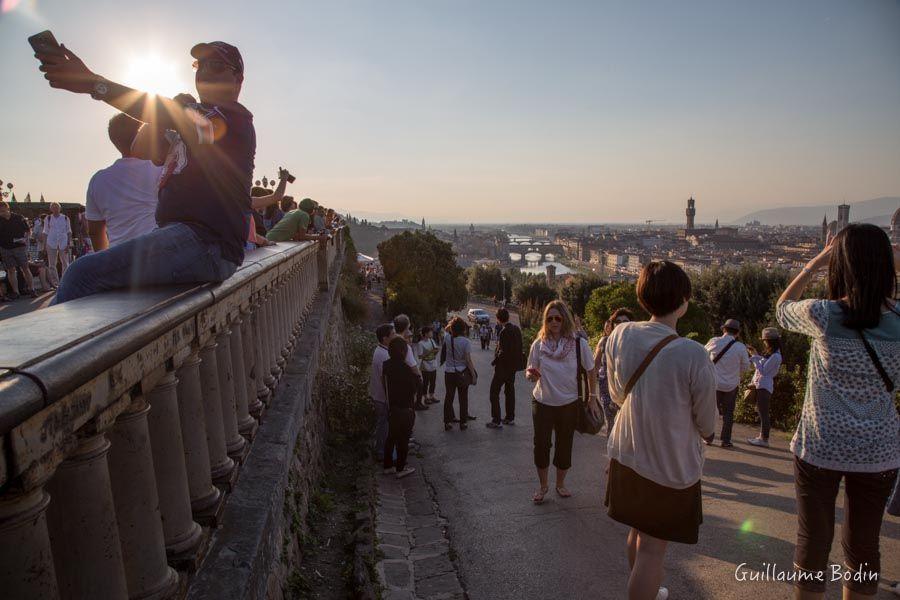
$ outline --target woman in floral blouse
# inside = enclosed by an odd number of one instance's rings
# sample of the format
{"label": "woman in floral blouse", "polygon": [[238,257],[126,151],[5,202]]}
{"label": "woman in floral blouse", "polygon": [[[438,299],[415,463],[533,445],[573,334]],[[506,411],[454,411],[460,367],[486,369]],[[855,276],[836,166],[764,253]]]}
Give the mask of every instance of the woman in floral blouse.
{"label": "woman in floral blouse", "polygon": [[[851,224],[840,232],[829,246],[808,264],[782,294],[777,306],[778,323],[785,329],[811,336],[807,384],[800,422],[792,441],[799,524],[795,555],[797,598],[822,598],[831,572],[827,564],[834,531],[835,503],[842,478],[845,483],[845,516],[842,532],[845,571],[859,574],[844,581],[844,598],[872,597],[877,591],[880,568],[879,536],[884,510],[900,466],[900,421],[894,403],[894,385],[900,385],[900,307],[896,301],[896,270],[900,262],[884,231],[874,225]],[[799,300],[815,273],[827,267],[827,299]]]}

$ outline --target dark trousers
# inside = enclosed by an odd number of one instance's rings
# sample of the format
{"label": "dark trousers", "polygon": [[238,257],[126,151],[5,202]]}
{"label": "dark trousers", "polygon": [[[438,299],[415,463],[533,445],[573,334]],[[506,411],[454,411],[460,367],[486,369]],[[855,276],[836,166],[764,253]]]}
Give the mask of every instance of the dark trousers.
{"label": "dark trousers", "polygon": [[436,387],[436,379],[437,371],[428,371],[422,370],[422,384],[420,398],[421,400],[421,395],[433,395]]}
{"label": "dark trousers", "polygon": [[542,469],[548,468],[550,464],[550,451],[553,445],[552,440],[555,431],[556,446],[553,458],[553,465],[558,469],[565,470],[571,468],[571,460],[573,440],[579,408],[578,400],[563,406],[549,406],[533,400],[532,409],[534,432],[534,463],[537,468]]}
{"label": "dark trousers", "polygon": [[[410,409],[392,409],[388,417],[388,433],[385,443],[383,464],[384,468],[396,467],[399,472],[406,466],[410,438],[412,431],[416,412]],[[396,460],[392,459],[396,448]]]}
{"label": "dark trousers", "polygon": [[489,348],[490,344],[490,338],[481,337],[481,349],[484,350]]}
{"label": "dark trousers", "polygon": [[796,584],[803,589],[816,592],[825,592],[825,582],[831,580],[831,569],[827,564],[834,534],[835,504],[842,477],[845,485],[844,521],[842,527],[842,545],[845,559],[844,572],[860,572],[864,575],[873,574],[860,581],[844,580],[844,587],[862,594],[876,594],[880,567],[879,535],[885,507],[897,476],[897,469],[877,473],[843,472],[816,467],[795,457],[794,466],[796,492],[798,508],[798,531],[794,562],[800,570]]}
{"label": "dark trousers", "polygon": [[468,414],[468,386],[462,383],[462,374],[454,371],[445,372],[445,390],[446,390],[444,402],[444,424],[451,423],[454,419],[454,409],[453,404],[455,395],[458,391],[459,399],[459,419],[461,424],[466,422]]}
{"label": "dark trousers", "polygon": [[501,420],[501,413],[499,397],[501,386],[504,390],[505,398],[505,412],[507,420],[514,420],[515,416],[515,371],[510,371],[504,368],[499,367],[495,369],[493,377],[491,381],[489,394],[491,405],[491,413],[493,421],[499,423]]}
{"label": "dark trousers", "polygon": [[756,402],[757,410],[760,420],[760,437],[765,440],[769,440],[770,428],[770,409],[771,393],[763,389],[757,389],[754,393]]}
{"label": "dark trousers", "polygon": [[716,392],[717,405],[719,414],[723,417],[723,423],[720,437],[723,443],[731,443],[734,413],[737,391],[737,387],[736,389],[727,392],[719,391]]}

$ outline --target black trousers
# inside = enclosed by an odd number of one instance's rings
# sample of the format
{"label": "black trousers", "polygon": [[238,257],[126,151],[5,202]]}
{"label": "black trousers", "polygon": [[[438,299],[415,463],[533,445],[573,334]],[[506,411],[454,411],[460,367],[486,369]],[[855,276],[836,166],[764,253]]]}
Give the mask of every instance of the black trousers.
{"label": "black trousers", "polygon": [[436,387],[436,379],[437,371],[426,371],[422,370],[423,382],[423,391],[425,395],[433,395]]}
{"label": "black trousers", "polygon": [[734,413],[737,393],[737,387],[733,390],[724,392],[720,390],[716,392],[717,405],[719,414],[723,417],[723,423],[720,437],[723,443],[731,443]]}
{"label": "black trousers", "polygon": [[760,435],[763,440],[768,440],[770,433],[770,403],[772,394],[768,390],[760,389],[756,389],[754,393],[758,413],[760,420]]}
{"label": "black trousers", "polygon": [[553,458],[553,465],[558,469],[565,470],[571,467],[572,446],[579,408],[578,400],[563,406],[548,406],[533,399],[532,410],[534,430],[534,462],[536,467],[540,469],[548,468],[550,464],[550,453],[553,435],[555,432],[556,446]]}
{"label": "black trousers", "polygon": [[491,405],[491,415],[494,422],[501,422],[501,413],[499,397],[501,386],[504,390],[505,398],[505,409],[506,419],[511,420],[515,419],[515,371],[510,371],[504,368],[499,367],[495,369],[493,377],[491,381],[489,394]]}
{"label": "black trousers", "polygon": [[[410,409],[391,409],[388,418],[388,434],[385,442],[383,466],[387,468],[395,467],[400,472],[406,465],[408,454],[409,442],[415,419],[415,411]],[[396,461],[392,460],[395,448],[397,456]]]}
{"label": "black trousers", "polygon": [[842,527],[842,544],[845,560],[843,572],[859,572],[861,581],[844,579],[843,586],[858,593],[874,595],[877,591],[880,568],[879,536],[885,508],[898,473],[897,469],[874,473],[844,472],[816,467],[795,457],[794,466],[796,492],[798,508],[798,530],[794,561],[799,570],[796,586],[814,592],[825,592],[825,582],[831,580],[832,572],[828,560],[834,534],[835,504],[841,480],[844,479],[845,489],[844,521]]}
{"label": "black trousers", "polygon": [[462,383],[462,374],[454,371],[445,372],[444,376],[445,382],[444,417],[444,424],[451,423],[454,419],[454,397],[458,392],[459,398],[459,419],[461,424],[466,422],[468,414],[468,386]]}

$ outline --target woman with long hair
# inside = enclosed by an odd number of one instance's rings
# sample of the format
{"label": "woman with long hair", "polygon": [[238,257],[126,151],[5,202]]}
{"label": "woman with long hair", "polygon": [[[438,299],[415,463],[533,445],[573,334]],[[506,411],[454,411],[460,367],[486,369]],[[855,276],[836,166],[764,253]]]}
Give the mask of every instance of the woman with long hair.
{"label": "woman with long hair", "polygon": [[639,303],[651,316],[649,321],[621,324],[612,331],[606,346],[606,359],[610,395],[621,408],[607,443],[609,463],[605,502],[610,518],[631,527],[626,543],[630,572],[627,597],[631,600],[666,600],[668,593],[662,584],[665,555],[669,542],[697,544],[702,517],[701,479],[704,460],[701,440],[712,440],[716,424],[716,374],[705,347],[692,340],[679,337],[676,330],[677,321],[685,315],[691,295],[691,280],[677,264],[664,261],[650,263],[643,268],[636,287]]}
{"label": "woman with long hair", "polygon": [[765,349],[762,354],[758,353],[754,347],[748,347],[750,361],[755,370],[750,385],[750,389],[755,401],[760,421],[760,433],[757,437],[748,439],[748,443],[755,446],[764,447],[769,447],[770,419],[770,404],[774,388],[774,379],[781,367],[782,363],[780,333],[777,328],[768,327],[763,330],[761,335]]}
{"label": "woman with long hair", "polygon": [[534,383],[532,410],[534,429],[534,460],[541,488],[532,497],[534,504],[541,504],[549,490],[548,478],[551,446],[555,447],[553,463],[556,468],[555,491],[560,498],[569,498],[572,494],[565,486],[566,475],[571,466],[573,439],[580,407],[579,388],[580,378],[587,376],[587,389],[582,388],[582,393],[588,391],[592,409],[600,410],[596,395],[596,382],[590,348],[587,340],[576,335],[576,326],[571,312],[565,303],[555,299],[545,306],[541,328],[531,347],[527,364],[526,378]]}
{"label": "woman with long hair", "polygon": [[605,348],[610,335],[617,325],[633,321],[635,316],[628,308],[619,308],[613,312],[604,324],[603,334],[596,345],[593,358],[598,381],[598,388],[599,396],[605,417],[607,429],[607,436],[611,433],[618,407],[611,399],[609,392],[605,356]]}
{"label": "woman with long hair", "polygon": [[455,420],[453,405],[455,394],[459,395],[459,430],[467,430],[467,420],[471,419],[468,412],[468,386],[477,384],[477,374],[471,356],[471,343],[467,335],[467,324],[459,317],[453,317],[447,326],[444,341],[446,357],[444,365],[445,394],[444,405],[444,427],[446,431],[452,430],[452,424]]}
{"label": "woman with long hair", "polygon": [[[862,575],[843,579],[845,600],[876,595],[880,570],[879,536],[884,511],[900,466],[900,421],[894,403],[894,389],[900,382],[900,309],[896,300],[896,273],[900,260],[883,230],[871,224],[851,224],[837,234],[833,241],[799,273],[779,298],[776,314],[782,328],[812,337],[802,415],[792,442],[798,514],[798,530],[794,561],[796,569],[795,598],[823,598],[834,528],[836,498],[843,478],[846,499],[842,537],[845,569]],[[817,272],[827,268],[827,299],[800,299]]]}

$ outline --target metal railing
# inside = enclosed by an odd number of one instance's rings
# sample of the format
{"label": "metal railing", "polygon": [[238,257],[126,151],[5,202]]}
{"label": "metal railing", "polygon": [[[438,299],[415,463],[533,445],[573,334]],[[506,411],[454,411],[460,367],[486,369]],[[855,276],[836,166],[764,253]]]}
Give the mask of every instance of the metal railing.
{"label": "metal railing", "polygon": [[340,229],[328,243],[288,243],[249,252],[240,270],[222,284],[112,292],[77,300],[0,322],[0,596],[22,600],[168,598],[180,590],[178,570],[196,568],[207,537],[202,526],[214,526],[293,347],[314,297],[330,286],[329,275],[344,249],[344,232]]}

